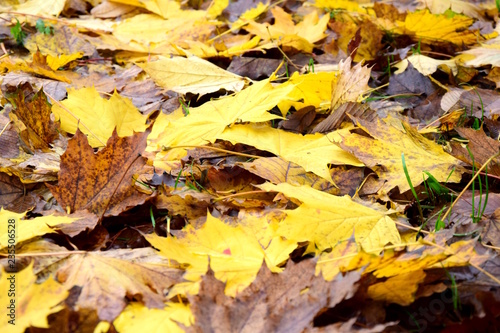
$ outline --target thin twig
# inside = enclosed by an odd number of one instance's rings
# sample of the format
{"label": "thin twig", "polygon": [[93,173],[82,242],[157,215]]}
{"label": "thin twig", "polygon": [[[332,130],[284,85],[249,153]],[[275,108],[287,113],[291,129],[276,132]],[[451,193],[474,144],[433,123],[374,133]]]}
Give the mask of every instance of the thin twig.
{"label": "thin twig", "polygon": [[251,158],[261,158],[262,156],[253,155],[249,154],[241,153],[227,150],[215,147],[207,146],[187,145],[178,145],[180,146],[164,147],[163,148],[164,151],[177,148],[193,148],[208,149],[226,153],[239,156]]}

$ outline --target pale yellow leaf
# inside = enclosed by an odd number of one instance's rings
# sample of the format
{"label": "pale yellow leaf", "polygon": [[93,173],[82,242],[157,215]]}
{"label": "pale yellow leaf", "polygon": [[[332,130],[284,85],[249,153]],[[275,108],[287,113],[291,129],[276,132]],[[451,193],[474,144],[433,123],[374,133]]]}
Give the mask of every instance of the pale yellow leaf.
{"label": "pale yellow leaf", "polygon": [[231,73],[207,61],[197,57],[191,57],[187,58],[181,57],[175,57],[173,58],[163,58],[155,62],[139,63],[137,65],[145,70],[153,79],[156,83],[164,88],[183,94],[190,93],[203,95],[224,89],[228,91],[240,91],[249,80]]}
{"label": "pale yellow leaf", "polygon": [[[463,171],[457,159],[444,151],[443,147],[419,134],[417,130],[406,124],[389,117],[383,121],[370,122],[358,118],[359,126],[368,133],[371,137],[355,134],[351,134],[343,138],[341,147],[353,154],[378,174],[379,178],[376,187],[383,192],[387,192],[397,186],[402,193],[410,189],[402,163],[402,154],[404,153],[406,164],[413,186],[417,186],[423,182],[423,171],[429,171],[438,181],[449,182],[459,182]],[[394,120],[394,124],[390,123]]]}
{"label": "pale yellow leaf", "polygon": [[407,67],[409,63],[422,74],[426,76],[430,75],[437,71],[438,68],[442,68],[444,69],[448,68],[452,71],[453,75],[456,75],[458,71],[457,66],[455,60],[438,60],[419,54],[415,54],[410,56],[398,63],[393,66],[399,69],[393,73],[396,74],[400,74],[404,72]]}
{"label": "pale yellow leaf", "polygon": [[[489,65],[496,67],[500,67],[500,44],[487,45],[489,44],[484,44],[480,47],[473,48],[461,53],[463,54],[457,57],[464,62],[465,66],[478,67]],[[471,56],[473,57],[471,60]],[[468,56],[470,57],[463,57]]]}
{"label": "pale yellow leaf", "polygon": [[43,16],[57,16],[61,13],[65,6],[66,0],[54,0],[50,1],[42,0],[30,0],[32,1],[27,1],[15,7],[15,11],[18,13]]}
{"label": "pale yellow leaf", "polygon": [[321,177],[333,183],[328,167],[328,163],[338,165],[344,164],[358,166],[364,165],[357,159],[337,146],[333,141],[334,134],[330,134],[331,137],[318,133],[304,136],[273,128],[267,126],[255,125],[235,125],[225,131],[216,137],[235,143],[242,143],[253,146],[259,149],[271,152],[276,155],[302,166],[306,171],[310,171]]}
{"label": "pale yellow leaf", "polygon": [[370,77],[371,70],[368,66],[364,66],[360,63],[356,64],[352,69],[351,64],[352,60],[350,56],[344,61],[340,61],[339,68],[340,73],[337,80],[332,80],[332,93],[330,110],[332,111],[336,110],[339,106],[347,102],[355,102],[363,98],[363,93],[369,90],[368,81]]}
{"label": "pale yellow leaf", "polygon": [[[276,185],[266,183],[259,186],[262,190],[279,192],[289,197],[299,199],[302,203],[297,209],[283,211],[288,215],[286,219],[281,222],[277,232],[287,239],[299,242],[309,241],[315,244],[319,252],[334,247],[338,242],[347,241],[353,234],[357,243],[361,245],[364,250],[368,251],[372,250],[379,251],[387,243],[399,244],[401,240],[395,224],[388,216],[388,212],[373,209],[355,202],[348,196],[341,197],[328,194],[311,188],[307,186],[294,186],[287,183],[283,183]],[[380,223],[384,224],[381,229]]]}

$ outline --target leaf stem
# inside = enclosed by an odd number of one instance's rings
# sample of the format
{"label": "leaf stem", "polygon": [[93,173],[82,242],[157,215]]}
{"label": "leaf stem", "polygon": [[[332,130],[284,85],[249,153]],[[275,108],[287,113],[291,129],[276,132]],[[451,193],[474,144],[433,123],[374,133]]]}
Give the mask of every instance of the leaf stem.
{"label": "leaf stem", "polygon": [[164,145],[163,150],[166,150],[178,148],[194,148],[209,149],[234,155],[251,158],[260,158],[263,156],[252,155],[250,154],[240,153],[215,147],[208,146],[188,145],[178,145],[180,146],[165,147]]}

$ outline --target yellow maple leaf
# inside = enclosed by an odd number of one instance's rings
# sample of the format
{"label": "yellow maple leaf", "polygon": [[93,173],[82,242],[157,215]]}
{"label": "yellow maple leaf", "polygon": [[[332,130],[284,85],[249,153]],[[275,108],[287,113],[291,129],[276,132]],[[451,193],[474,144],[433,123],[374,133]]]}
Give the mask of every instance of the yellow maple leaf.
{"label": "yellow maple leaf", "polygon": [[162,58],[158,61],[145,63],[138,63],[137,65],[145,70],[153,79],[156,83],[164,88],[183,94],[190,93],[202,95],[218,91],[220,89],[224,89],[230,91],[239,91],[244,87],[248,80],[238,75],[229,72],[205,60],[195,57],[183,58],[185,57],[176,57],[172,58]]}
{"label": "yellow maple leaf", "polygon": [[212,0],[209,7],[207,11],[207,13],[211,18],[215,18],[220,15],[221,15],[223,11],[229,4],[229,0]]}
{"label": "yellow maple leaf", "polygon": [[313,44],[326,37],[324,33],[327,24],[329,20],[329,15],[324,15],[320,20],[315,11],[305,16],[301,22],[295,25],[290,14],[286,13],[281,7],[273,7],[271,11],[275,19],[274,25],[264,24],[260,24],[253,21],[249,22],[245,29],[251,33],[260,37],[265,41],[271,42],[261,46],[264,48],[271,48],[276,47],[276,43],[285,48],[289,47],[309,53],[311,53],[314,46]]}
{"label": "yellow maple leaf", "polygon": [[404,34],[412,36],[416,39],[427,43],[440,42],[450,42],[457,45],[469,45],[478,42],[478,31],[468,30],[474,21],[472,18],[462,15],[457,14],[450,16],[443,14],[432,14],[427,10],[423,10],[415,12],[408,13],[404,22],[400,21],[396,22],[397,28],[392,32],[399,34]]}
{"label": "yellow maple leaf", "polygon": [[315,244],[319,252],[333,247],[339,242],[347,240],[354,234],[355,240],[367,251],[381,248],[388,243],[399,244],[401,240],[394,221],[389,217],[387,211],[377,210],[363,205],[354,201],[348,196],[341,197],[328,194],[311,188],[307,186],[295,186],[285,183],[275,185],[266,183],[260,186],[263,190],[280,192],[289,197],[299,199],[302,203],[297,209],[284,211],[287,215],[286,219],[281,222],[277,232],[285,238],[299,242],[309,241]]}
{"label": "yellow maple leaf", "polygon": [[75,73],[67,71],[57,71],[52,69],[47,63],[47,56],[42,55],[38,50],[37,52],[33,54],[33,62],[22,61],[18,61],[14,62],[9,58],[3,59],[0,63],[0,69],[3,70],[4,68],[11,72],[15,71],[19,71],[45,77],[63,82],[69,83],[75,78],[79,76]]}
{"label": "yellow maple leaf", "polygon": [[199,107],[189,109],[189,115],[180,119],[170,122],[164,131],[159,136],[155,143],[161,146],[167,147],[181,145],[202,145],[216,140],[226,127],[230,126],[239,121],[260,122],[281,118],[266,111],[269,110],[282,100],[286,99],[293,87],[290,86],[273,88],[268,80],[263,80],[231,96],[208,102]]}
{"label": "yellow maple leaf", "polygon": [[155,332],[160,332],[182,333],[185,331],[176,324],[180,323],[186,327],[190,326],[194,319],[189,306],[182,303],[167,303],[164,309],[149,308],[139,303],[134,302],[129,304],[113,322],[114,325],[119,332],[128,333],[132,333],[140,331]]}
{"label": "yellow maple leaf", "polygon": [[478,256],[474,251],[475,240],[460,241],[449,245],[440,245],[435,243],[435,234],[428,235],[425,240],[416,241],[414,232],[412,237],[403,242],[402,246],[406,246],[405,250],[394,251],[394,246],[387,247],[381,256],[374,253],[367,253],[356,245],[351,239],[336,245],[331,252],[321,254],[316,267],[316,273],[321,273],[326,280],[331,281],[341,272],[346,272],[354,270],[362,270],[362,274],[371,274],[381,281],[369,286],[368,291],[369,296],[374,299],[404,305],[411,304],[415,299],[415,295],[419,286],[424,280],[426,274],[425,270],[447,267],[457,267],[467,265],[473,261],[479,264],[487,260],[487,256]]}
{"label": "yellow maple leaf", "polygon": [[[2,209],[0,211],[0,218],[4,221],[13,221],[12,224],[16,228],[4,228],[0,233],[0,249],[4,248],[11,244],[10,240],[12,235],[16,236],[15,241],[18,242],[22,242],[29,239],[49,233],[55,233],[58,231],[52,227],[61,224],[69,224],[79,219],[66,216],[51,216],[53,215],[38,217],[28,220],[23,219],[26,213],[19,214]],[[8,230],[15,230],[14,234],[13,234]]]}
{"label": "yellow maple leaf", "polygon": [[368,287],[367,294],[369,297],[375,300],[382,300],[391,303],[395,303],[404,306],[410,305],[414,301],[414,297],[419,285],[424,281],[426,274],[422,270],[418,270],[407,273],[401,273],[395,276],[393,276],[382,282],[376,283]]}
{"label": "yellow maple leaf", "polygon": [[56,71],[61,67],[65,66],[67,64],[72,61],[80,58],[84,55],[83,52],[78,52],[68,55],[64,55],[64,54],[57,56],[59,57],[54,57],[50,55],[47,56],[47,64],[52,70]]}
{"label": "yellow maple leaf", "polygon": [[175,238],[171,237],[163,238],[153,234],[145,235],[147,241],[156,248],[160,250],[160,254],[183,264],[189,264],[184,278],[191,281],[198,281],[208,268],[208,261],[210,257],[210,267],[214,272],[216,278],[226,283],[225,294],[233,296],[251,284],[263,263],[265,256],[265,252],[255,237],[241,226],[231,227],[208,213],[206,222],[201,228],[196,230],[191,225],[184,229],[183,238]]}
{"label": "yellow maple leaf", "polygon": [[264,250],[265,254],[265,260],[268,267],[272,272],[280,272],[283,270],[277,266],[288,260],[290,254],[297,246],[296,241],[283,239],[277,231],[279,226],[279,223],[284,216],[282,216],[277,212],[268,213],[267,211],[251,210],[241,210],[238,216],[238,222],[247,233],[254,236]]}
{"label": "yellow maple leaf", "polygon": [[284,117],[293,105],[297,111],[298,110],[303,107],[311,105],[317,108],[322,108],[326,109],[329,105],[332,97],[332,86],[338,79],[338,72],[326,72],[310,73],[301,75],[296,71],[283,86],[293,86],[293,89],[289,95],[292,99],[279,102],[278,106]]}
{"label": "yellow maple leaf", "polygon": [[372,138],[356,134],[350,134],[342,139],[341,147],[353,154],[378,174],[380,180],[376,183],[381,192],[387,192],[397,186],[402,193],[410,189],[402,164],[402,154],[404,153],[407,168],[413,185],[417,186],[423,182],[422,171],[429,171],[438,181],[447,182],[460,182],[462,170],[459,166],[459,161],[445,152],[441,146],[432,141],[425,138],[409,125],[403,123],[399,128],[389,123],[396,120],[390,117],[383,121],[371,122],[359,119],[357,120],[360,127],[372,136]]}
{"label": "yellow maple leaf", "polygon": [[[4,317],[0,324],[0,328],[1,332],[22,333],[27,328],[31,326],[39,328],[49,328],[47,317],[52,314],[64,309],[64,305],[58,305],[65,300],[69,294],[65,287],[54,280],[51,275],[44,283],[36,284],[37,277],[33,270],[33,261],[29,266],[19,272],[6,272],[1,268],[1,273],[0,287],[3,292],[0,296],[0,301],[7,309],[4,308]],[[14,307],[14,312],[8,308],[12,303]],[[10,294],[15,292],[14,296]]]}
{"label": "yellow maple leaf", "polygon": [[116,91],[109,100],[102,99],[94,87],[78,89],[68,89],[68,98],[60,103],[62,106],[56,103],[52,108],[52,112],[56,115],[56,119],[60,120],[62,129],[67,132],[74,134],[78,128],[88,136],[89,144],[93,147],[102,147],[111,136],[115,127],[119,136],[131,136],[134,132],[143,132],[146,128],[146,117],[142,115],[132,103],[130,99],[120,96]]}
{"label": "yellow maple leaf", "polygon": [[344,164],[356,166],[364,166],[361,162],[353,156],[340,148],[333,143],[333,138],[337,133],[332,133],[325,135],[317,133],[303,136],[299,134],[292,133],[282,130],[260,125],[235,125],[216,136],[220,139],[226,140],[234,143],[242,143],[253,146],[259,149],[268,151],[278,156],[302,166],[306,171],[310,171],[321,177],[333,183],[329,170],[328,164]]}

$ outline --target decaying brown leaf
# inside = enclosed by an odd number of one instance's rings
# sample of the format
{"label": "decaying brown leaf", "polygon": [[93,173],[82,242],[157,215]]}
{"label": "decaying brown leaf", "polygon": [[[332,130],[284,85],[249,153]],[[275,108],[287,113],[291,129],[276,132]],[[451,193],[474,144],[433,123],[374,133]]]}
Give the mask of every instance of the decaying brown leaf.
{"label": "decaying brown leaf", "polygon": [[[130,137],[119,138],[114,131],[105,148],[95,154],[89,144],[86,137],[78,130],[73,139],[69,141],[67,150],[61,158],[61,168],[58,185],[48,185],[50,189],[62,207],[70,212],[86,209],[99,216],[117,215],[121,212],[145,201],[148,196],[137,192],[133,186],[133,175],[144,165],[145,161],[141,155],[146,146],[146,140],[149,129],[142,133],[137,133]],[[102,170],[107,170],[104,174]]]}
{"label": "decaying brown leaf", "polygon": [[76,286],[80,289],[76,303],[77,308],[97,309],[100,320],[113,321],[125,307],[127,298],[141,301],[149,307],[160,308],[164,306],[164,294],[174,283],[179,282],[182,272],[165,264],[160,265],[144,262],[135,263],[119,258],[127,252],[115,253],[109,251],[103,254],[97,253],[71,256],[57,272],[56,279],[68,288]]}
{"label": "decaying brown leaf", "polygon": [[209,270],[202,280],[198,295],[189,297],[196,323],[187,328],[187,332],[202,332],[209,330],[216,332],[250,331],[255,332],[301,332],[310,326],[311,320],[323,310],[334,307],[343,300],[351,297],[357,291],[356,283],[360,277],[359,273],[351,273],[332,282],[327,282],[321,277],[314,276],[313,268],[316,263],[312,260],[306,260],[297,264],[289,263],[283,274],[271,273],[264,264],[254,282],[246,289],[233,298],[224,295],[224,283],[215,279],[213,271]]}
{"label": "decaying brown leaf", "polygon": [[26,101],[23,90],[19,90],[17,95],[12,99],[16,106],[14,113],[16,119],[14,121],[18,119],[26,126],[26,129],[20,133],[21,137],[27,146],[31,147],[33,150],[38,149],[48,151],[49,146],[57,136],[56,127],[50,116],[51,114],[51,108],[43,91],[41,90],[33,96],[32,101]]}

